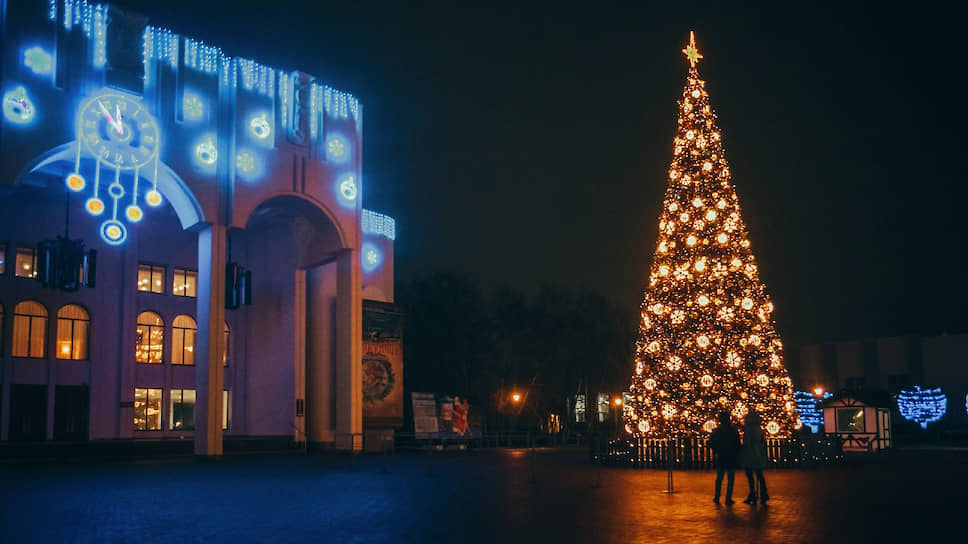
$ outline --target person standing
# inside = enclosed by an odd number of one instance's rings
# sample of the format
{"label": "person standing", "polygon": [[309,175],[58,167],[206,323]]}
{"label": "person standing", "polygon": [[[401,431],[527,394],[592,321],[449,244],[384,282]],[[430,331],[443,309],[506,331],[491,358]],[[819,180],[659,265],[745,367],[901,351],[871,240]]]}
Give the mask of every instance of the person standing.
{"label": "person standing", "polygon": [[734,504],[732,497],[735,475],[735,471],[739,464],[739,456],[741,447],[739,434],[736,428],[732,426],[729,413],[724,411],[718,415],[719,425],[712,432],[709,441],[709,446],[716,454],[716,464],[717,472],[715,484],[715,493],[713,502],[719,505],[721,486],[724,474],[727,476],[726,497],[725,502],[726,506]]}
{"label": "person standing", "polygon": [[741,456],[742,463],[748,480],[749,494],[744,503],[755,505],[758,498],[763,505],[769,500],[763,470],[766,465],[766,446],[764,434],[761,428],[761,417],[754,411],[749,413],[745,419],[743,429],[744,433]]}

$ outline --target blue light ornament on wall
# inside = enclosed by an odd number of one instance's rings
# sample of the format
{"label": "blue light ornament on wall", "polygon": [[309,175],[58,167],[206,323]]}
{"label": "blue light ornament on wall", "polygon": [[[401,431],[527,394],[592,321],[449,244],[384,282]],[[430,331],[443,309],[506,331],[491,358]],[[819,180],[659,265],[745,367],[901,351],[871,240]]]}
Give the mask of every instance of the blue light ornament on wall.
{"label": "blue light ornament on wall", "polygon": [[326,144],[326,153],[327,159],[336,164],[341,164],[347,162],[350,157],[350,145],[347,139],[341,135],[337,134],[332,134],[327,137]]}
{"label": "blue light ornament on wall", "polygon": [[2,107],[4,117],[13,124],[24,125],[30,124],[33,120],[36,112],[33,103],[28,96],[23,86],[18,86],[4,93],[2,98],[3,102]]}
{"label": "blue light ornament on wall", "polygon": [[[806,426],[810,428],[812,433],[818,433],[824,423],[823,410],[819,407],[820,401],[813,393],[802,391],[796,391],[794,394],[796,406],[799,413],[801,422]],[[831,393],[826,393],[825,398],[829,397]]]}
{"label": "blue light ornament on wall", "polygon": [[23,60],[23,64],[33,72],[38,75],[47,75],[53,73],[53,57],[45,50],[37,45],[24,50]]}
{"label": "blue light ornament on wall", "polygon": [[947,397],[942,393],[940,388],[928,389],[923,389],[919,386],[914,386],[914,388],[902,390],[897,395],[897,406],[902,416],[907,420],[918,423],[922,429],[926,429],[929,423],[937,422],[945,415],[947,406]]}
{"label": "blue light ornament on wall", "polygon": [[372,272],[378,268],[379,268],[383,260],[382,252],[375,245],[368,243],[364,243],[361,249],[362,265],[364,272]]}
{"label": "blue light ornament on wall", "polygon": [[355,174],[349,173],[338,178],[336,187],[339,200],[342,205],[346,207],[355,207],[359,191]]}

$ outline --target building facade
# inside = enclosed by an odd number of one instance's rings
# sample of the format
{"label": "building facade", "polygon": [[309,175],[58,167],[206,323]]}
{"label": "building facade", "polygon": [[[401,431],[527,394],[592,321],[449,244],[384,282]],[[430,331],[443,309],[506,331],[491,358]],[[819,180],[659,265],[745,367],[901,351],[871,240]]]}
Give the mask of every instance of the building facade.
{"label": "building facade", "polygon": [[[343,449],[363,448],[362,358],[363,299],[392,304],[394,219],[362,209],[362,105],[351,95],[328,86],[306,73],[274,69],[149,24],[145,17],[81,0],[0,0],[2,39],[0,65],[0,329],[0,441],[191,438],[197,455],[221,455],[223,436],[280,437]],[[53,265],[59,265],[57,280],[43,285]]]}

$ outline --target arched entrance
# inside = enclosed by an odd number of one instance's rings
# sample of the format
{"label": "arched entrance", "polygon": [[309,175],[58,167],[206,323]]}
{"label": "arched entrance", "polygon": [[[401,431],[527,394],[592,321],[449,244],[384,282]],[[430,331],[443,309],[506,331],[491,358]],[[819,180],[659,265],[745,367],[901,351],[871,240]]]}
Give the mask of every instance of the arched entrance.
{"label": "arched entrance", "polygon": [[324,447],[360,448],[362,417],[361,377],[359,368],[361,304],[360,271],[354,260],[356,253],[330,212],[324,206],[301,195],[288,194],[275,196],[262,202],[249,216],[244,230],[237,230],[230,233],[231,258],[247,263],[253,274],[253,304],[248,310],[247,334],[252,342],[248,351],[246,386],[249,407],[267,407],[261,414],[248,414],[249,434],[277,434],[281,428],[296,441]]}

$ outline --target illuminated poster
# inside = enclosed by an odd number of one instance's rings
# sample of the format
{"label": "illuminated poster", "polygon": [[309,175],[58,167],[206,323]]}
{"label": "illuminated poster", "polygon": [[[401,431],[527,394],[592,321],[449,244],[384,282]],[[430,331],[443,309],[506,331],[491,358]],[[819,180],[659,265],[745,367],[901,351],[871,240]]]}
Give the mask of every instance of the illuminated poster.
{"label": "illuminated poster", "polygon": [[437,403],[435,394],[412,392],[412,403],[414,427],[415,434],[418,437],[438,434],[438,428]]}
{"label": "illuminated poster", "polygon": [[364,337],[363,341],[362,376],[363,418],[365,427],[401,427],[403,419],[403,370],[400,315],[392,305],[364,300],[363,323]]}

